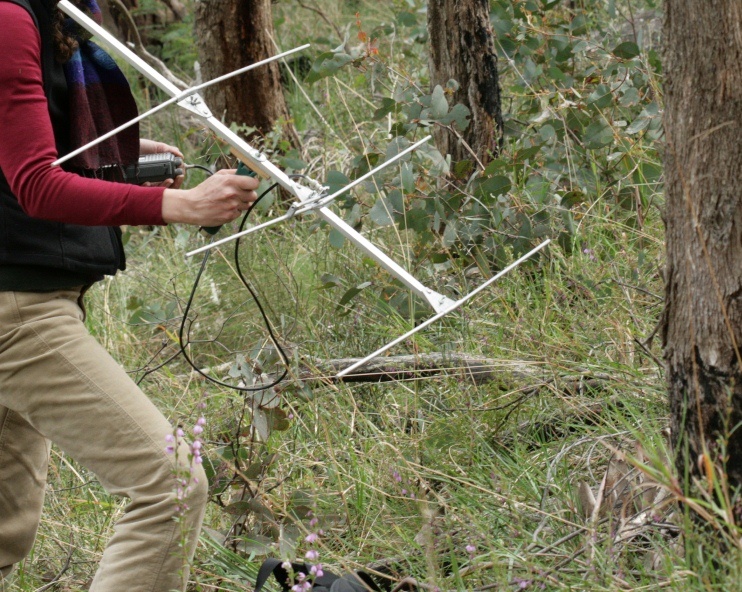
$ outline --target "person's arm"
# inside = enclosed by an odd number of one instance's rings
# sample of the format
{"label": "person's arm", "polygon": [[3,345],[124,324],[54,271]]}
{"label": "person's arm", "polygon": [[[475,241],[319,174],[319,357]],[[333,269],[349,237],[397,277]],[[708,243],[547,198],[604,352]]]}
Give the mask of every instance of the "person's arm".
{"label": "person's arm", "polygon": [[147,188],[82,178],[50,165],[57,157],[53,132],[44,91],[40,60],[41,49],[39,34],[29,14],[21,7],[13,3],[0,2],[0,20],[3,24],[3,33],[0,37],[0,102],[0,166],[21,206],[30,216],[50,220],[87,225],[162,224],[161,207],[163,188],[153,187]]}
{"label": "person's arm", "polygon": [[255,198],[256,180],[250,177],[224,174],[213,176],[195,188],[186,190],[143,187],[84,178],[51,166],[57,154],[43,83],[40,62],[41,46],[38,32],[29,14],[15,3],[0,2],[0,22],[3,30],[0,36],[0,125],[0,168],[24,211],[32,217],[82,225],[146,225],[180,222],[209,226],[218,225],[235,219]]}

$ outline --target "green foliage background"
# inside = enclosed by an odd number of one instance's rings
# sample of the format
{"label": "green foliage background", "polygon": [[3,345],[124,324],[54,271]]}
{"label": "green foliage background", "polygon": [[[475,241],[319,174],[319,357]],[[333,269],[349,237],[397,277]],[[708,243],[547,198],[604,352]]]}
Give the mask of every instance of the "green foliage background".
{"label": "green foliage background", "polygon": [[[431,145],[336,202],[336,210],[430,287],[454,297],[469,291],[546,237],[554,239],[547,253],[510,274],[466,308],[395,349],[392,354],[466,353],[487,358],[495,378],[477,384],[452,362],[440,376],[374,384],[340,384],[307,379],[297,367],[320,368],[320,361],[366,354],[432,314],[334,231],[308,217],[265,231],[242,246],[240,259],[294,365],[279,393],[250,397],[204,383],[178,358],[153,371],[175,353],[177,326],[198,265],[181,255],[200,240],[191,228],[128,229],[131,270],[91,292],[90,328],[177,424],[193,425],[198,401],[207,401],[207,455],[214,499],[193,569],[192,590],[245,590],[265,557],[303,558],[306,533],[323,529],[316,548],[324,565],[338,572],[373,565],[439,590],[738,590],[740,558],[738,549],[719,556],[701,535],[680,536],[688,520],[679,508],[663,430],[668,425],[659,346],[654,336],[662,304],[662,70],[659,56],[660,4],[654,0],[490,0],[490,16],[499,58],[506,133],[502,153],[482,170],[472,162],[452,163]],[[338,188],[439,126],[462,130],[468,125],[468,109],[449,100],[456,83],[429,88],[424,1],[417,0],[287,1],[273,4],[277,43],[284,49],[310,41],[309,61],[291,64],[295,77],[285,85],[293,122],[303,140],[302,150],[288,150],[278,130],[264,139],[264,149],[281,165]],[[108,496],[82,468],[55,450],[45,518],[32,556],[21,568],[13,590],[38,590],[50,576],[59,575],[58,590],[84,588],[124,503]],[[213,257],[202,278],[190,327],[194,360],[224,380],[252,381],[277,367],[278,358],[251,300],[235,277],[230,247]],[[175,111],[146,123],[145,133],[184,145],[189,161],[208,165],[223,148]],[[146,30],[153,47],[178,72],[188,75],[194,59],[192,21]],[[256,221],[282,213],[286,204],[271,193],[257,208]],[[712,506],[710,526],[729,525],[729,512]],[[160,99],[141,85],[136,94],[144,107]],[[141,12],[163,10],[159,3],[149,0]]]}

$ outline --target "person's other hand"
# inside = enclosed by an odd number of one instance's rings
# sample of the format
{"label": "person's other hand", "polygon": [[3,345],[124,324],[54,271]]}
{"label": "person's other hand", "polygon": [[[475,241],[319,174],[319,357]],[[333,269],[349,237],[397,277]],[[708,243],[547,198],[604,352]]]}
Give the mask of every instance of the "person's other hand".
{"label": "person's other hand", "polygon": [[[159,154],[170,153],[184,160],[184,156],[179,148],[160,142],[155,141],[148,139],[140,139],[140,156],[144,156],[154,154]],[[144,186],[158,186],[167,188],[178,189],[184,184],[185,175],[180,175],[173,179],[167,179],[161,183],[144,183]]]}

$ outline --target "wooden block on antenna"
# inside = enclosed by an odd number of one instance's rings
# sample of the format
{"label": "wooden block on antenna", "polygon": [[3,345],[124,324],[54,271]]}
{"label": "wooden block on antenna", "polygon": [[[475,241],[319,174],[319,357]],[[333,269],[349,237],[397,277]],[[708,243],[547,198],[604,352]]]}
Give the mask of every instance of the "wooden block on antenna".
{"label": "wooden block on antenna", "polygon": [[232,146],[230,149],[231,154],[246,166],[253,171],[261,178],[266,179],[270,178],[265,172],[254,166],[248,158],[241,152]]}

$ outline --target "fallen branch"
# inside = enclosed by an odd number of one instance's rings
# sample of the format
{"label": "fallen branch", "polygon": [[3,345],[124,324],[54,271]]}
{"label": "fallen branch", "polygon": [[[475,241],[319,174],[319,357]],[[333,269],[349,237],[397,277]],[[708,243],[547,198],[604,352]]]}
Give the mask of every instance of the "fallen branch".
{"label": "fallen branch", "polygon": [[408,380],[444,375],[457,376],[477,384],[483,384],[503,379],[506,373],[511,377],[513,373],[532,376],[541,372],[538,367],[522,363],[514,364],[493,359],[465,354],[433,353],[429,354],[391,356],[375,358],[356,371],[339,379],[334,376],[341,370],[357,362],[361,358],[344,358],[328,360],[313,359],[309,361],[300,369],[298,378],[302,380],[323,379],[335,382],[380,382]]}
{"label": "fallen branch", "polygon": [[[555,374],[554,369],[541,363],[535,362],[501,360],[467,354],[447,353],[390,356],[374,358],[363,367],[352,373],[338,379],[336,373],[356,362],[361,358],[343,358],[326,360],[315,358],[303,358],[292,376],[295,380],[325,383],[350,382],[384,382],[422,379],[438,376],[458,377],[476,384],[500,382],[507,388],[518,388],[523,392],[537,391],[546,386],[556,387],[570,395],[578,395],[607,382],[616,381],[616,376],[588,371],[563,375]],[[220,365],[201,369],[206,374],[216,376],[227,372],[235,362],[227,362]]]}

